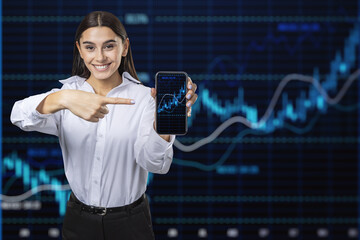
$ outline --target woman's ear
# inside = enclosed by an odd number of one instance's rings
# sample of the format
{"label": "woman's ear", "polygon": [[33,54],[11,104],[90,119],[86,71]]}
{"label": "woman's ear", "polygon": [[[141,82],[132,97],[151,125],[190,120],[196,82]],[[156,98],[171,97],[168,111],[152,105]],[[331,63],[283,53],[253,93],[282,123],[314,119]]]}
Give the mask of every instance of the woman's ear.
{"label": "woman's ear", "polygon": [[81,58],[83,58],[82,55],[79,43],[80,42],[76,41],[76,45],[79,52]]}
{"label": "woman's ear", "polygon": [[123,57],[127,57],[126,56],[128,52],[130,42],[129,44],[129,38],[125,38],[127,39],[125,40],[123,46],[124,48],[122,54]]}

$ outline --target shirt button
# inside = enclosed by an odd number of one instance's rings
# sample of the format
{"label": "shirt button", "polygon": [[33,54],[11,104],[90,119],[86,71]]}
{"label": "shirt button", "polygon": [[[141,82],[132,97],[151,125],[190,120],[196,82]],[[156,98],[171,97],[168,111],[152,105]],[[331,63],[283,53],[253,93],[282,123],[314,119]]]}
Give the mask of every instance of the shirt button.
{"label": "shirt button", "polygon": [[97,186],[98,182],[97,179],[96,181],[95,179],[94,184],[96,184]]}
{"label": "shirt button", "polygon": [[100,157],[95,158],[99,161],[100,161]]}

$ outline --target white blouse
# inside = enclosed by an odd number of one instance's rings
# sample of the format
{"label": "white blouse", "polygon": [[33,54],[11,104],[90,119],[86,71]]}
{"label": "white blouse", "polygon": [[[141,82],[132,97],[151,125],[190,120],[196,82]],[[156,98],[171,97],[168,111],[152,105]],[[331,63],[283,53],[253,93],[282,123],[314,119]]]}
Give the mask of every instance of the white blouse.
{"label": "white blouse", "polygon": [[[11,122],[25,131],[37,131],[58,136],[63,156],[65,174],[72,190],[76,197],[85,204],[104,207],[116,207],[130,204],[139,198],[146,191],[148,172],[159,173],[163,174],[168,172],[172,161],[173,153],[173,143],[176,137],[171,135],[170,142],[165,141],[154,131],[153,124],[155,115],[155,102],[150,93],[150,88],[143,86],[128,73],[124,72],[122,76],[123,82],[108,93],[107,97],[131,98],[135,100],[135,105],[107,105],[109,113],[97,123],[87,121],[80,118],[68,110],[61,110],[53,114],[40,114],[36,109],[39,104],[47,95],[60,89],[54,89],[46,93],[28,97],[15,103],[11,115]],[[65,80],[59,81],[64,84],[61,89],[74,89],[95,93],[93,89],[86,79],[77,76],[73,76]]]}

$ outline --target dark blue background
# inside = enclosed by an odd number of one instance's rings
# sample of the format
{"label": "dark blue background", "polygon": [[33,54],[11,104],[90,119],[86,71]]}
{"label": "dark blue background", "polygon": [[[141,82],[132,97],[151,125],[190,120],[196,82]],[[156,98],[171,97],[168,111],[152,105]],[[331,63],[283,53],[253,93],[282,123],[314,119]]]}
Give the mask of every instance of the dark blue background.
{"label": "dark blue background", "polygon": [[[76,29],[83,16],[94,10],[110,11],[119,17],[126,27],[130,39],[136,68],[143,83],[154,88],[154,76],[157,71],[175,70],[186,71],[198,87],[199,100],[194,107],[187,135],[176,139],[188,146],[210,135],[221,124],[232,116],[244,116],[249,119],[261,119],[284,76],[293,73],[315,76],[324,84],[329,76],[335,76],[331,83],[324,87],[330,96],[335,97],[348,78],[359,66],[359,40],[351,33],[359,30],[359,2],[355,0],[297,0],[293,1],[277,0],[220,0],[198,1],[183,0],[109,1],[69,1],[9,0],[3,2],[2,80],[3,90],[3,148],[2,189],[4,195],[19,195],[29,190],[24,175],[17,174],[10,164],[17,162],[23,171],[29,166],[32,179],[40,179],[40,171],[44,168],[48,177],[66,185],[57,139],[43,134],[23,132],[11,124],[9,120],[12,105],[17,100],[61,86],[57,80],[69,77],[71,73],[73,44]],[[329,106],[309,83],[293,81],[285,86],[269,120],[280,119],[279,126],[265,130],[252,130],[240,123],[231,124],[213,142],[188,152],[175,147],[174,161],[169,173],[165,175],[152,175],[147,192],[150,197],[154,229],[158,239],[197,239],[204,235],[208,239],[294,239],[317,239],[323,237],[330,239],[358,239],[359,219],[359,96],[359,80],[353,83],[339,103]],[[53,191],[43,191],[25,200],[33,206],[31,211],[23,201],[12,205],[2,203],[2,239],[18,239],[21,235],[32,239],[58,239],[62,221],[61,212]],[[356,57],[352,60],[343,54],[346,48]],[[317,104],[305,109],[311,99]],[[337,55],[339,62],[334,63]]]}

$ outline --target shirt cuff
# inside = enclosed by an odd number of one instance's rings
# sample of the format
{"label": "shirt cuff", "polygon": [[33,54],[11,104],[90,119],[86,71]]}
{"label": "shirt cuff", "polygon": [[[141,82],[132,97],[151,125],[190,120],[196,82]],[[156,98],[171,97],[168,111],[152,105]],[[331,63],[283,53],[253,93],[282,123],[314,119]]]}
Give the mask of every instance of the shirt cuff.
{"label": "shirt cuff", "polygon": [[43,114],[39,112],[36,110],[35,110],[32,115],[33,119],[37,120],[40,119],[44,119],[48,118],[52,115],[51,113],[47,114]]}
{"label": "shirt cuff", "polygon": [[37,111],[36,109],[38,106],[51,92],[49,92],[47,93],[41,94],[33,96],[32,97],[32,106],[26,106],[30,108],[28,108],[31,112],[31,118],[36,121],[37,120],[45,119],[50,117],[53,114],[43,114]]}

